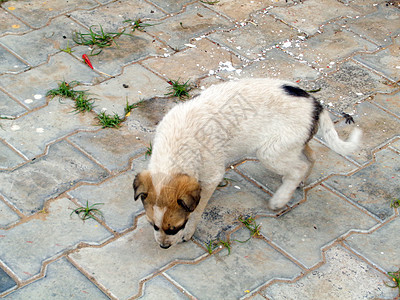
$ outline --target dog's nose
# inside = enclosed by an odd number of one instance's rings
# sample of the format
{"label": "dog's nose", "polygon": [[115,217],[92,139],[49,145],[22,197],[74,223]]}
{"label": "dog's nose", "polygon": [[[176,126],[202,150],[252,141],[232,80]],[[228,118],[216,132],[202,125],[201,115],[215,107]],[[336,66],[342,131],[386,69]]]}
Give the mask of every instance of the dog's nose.
{"label": "dog's nose", "polygon": [[160,244],[160,247],[164,249],[168,249],[171,245],[166,245]]}

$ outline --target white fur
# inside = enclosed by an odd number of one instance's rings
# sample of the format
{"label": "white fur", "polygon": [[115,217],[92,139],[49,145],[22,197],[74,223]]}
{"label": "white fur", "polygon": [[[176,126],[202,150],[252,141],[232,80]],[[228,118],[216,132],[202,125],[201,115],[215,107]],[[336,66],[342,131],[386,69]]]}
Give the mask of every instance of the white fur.
{"label": "white fur", "polygon": [[[183,173],[195,177],[201,184],[202,191],[199,205],[191,215],[183,233],[183,238],[188,240],[192,236],[208,201],[224,174],[226,165],[245,156],[255,153],[264,166],[283,176],[282,185],[270,200],[269,206],[273,209],[282,208],[290,199],[294,191],[308,173],[313,162],[311,158],[303,153],[304,146],[310,137],[310,130],[313,123],[313,115],[314,107],[313,98],[290,96],[281,88],[284,84],[296,86],[292,83],[273,79],[244,79],[210,87],[193,100],[178,105],[171,110],[158,125],[149,167],[155,189],[159,190],[164,180],[175,174]],[[360,136],[360,131],[354,131],[348,142],[340,140],[326,111],[320,114],[319,124],[326,141],[332,149],[344,155],[356,149]],[[178,237],[172,239],[172,243],[180,242]]]}

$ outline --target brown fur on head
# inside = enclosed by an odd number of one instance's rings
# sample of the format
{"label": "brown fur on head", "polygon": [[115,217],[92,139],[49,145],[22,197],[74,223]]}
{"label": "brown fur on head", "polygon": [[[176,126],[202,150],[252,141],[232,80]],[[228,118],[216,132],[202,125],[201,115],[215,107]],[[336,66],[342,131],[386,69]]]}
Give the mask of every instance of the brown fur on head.
{"label": "brown fur on head", "polygon": [[185,174],[177,174],[163,179],[157,189],[157,193],[153,183],[153,179],[150,171],[144,171],[137,175],[133,183],[135,201],[140,197],[145,209],[147,218],[154,227],[156,239],[162,247],[166,248],[176,243],[181,241],[182,232],[185,226],[191,212],[195,210],[200,200],[200,194],[201,190],[200,185],[196,179]]}

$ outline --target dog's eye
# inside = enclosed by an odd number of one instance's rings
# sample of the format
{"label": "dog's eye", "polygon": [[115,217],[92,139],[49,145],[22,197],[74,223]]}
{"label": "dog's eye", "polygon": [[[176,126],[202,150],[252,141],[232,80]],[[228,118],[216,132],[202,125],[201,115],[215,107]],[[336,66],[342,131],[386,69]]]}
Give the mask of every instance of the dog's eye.
{"label": "dog's eye", "polygon": [[153,226],[155,231],[159,231],[159,227],[158,227],[155,225]]}

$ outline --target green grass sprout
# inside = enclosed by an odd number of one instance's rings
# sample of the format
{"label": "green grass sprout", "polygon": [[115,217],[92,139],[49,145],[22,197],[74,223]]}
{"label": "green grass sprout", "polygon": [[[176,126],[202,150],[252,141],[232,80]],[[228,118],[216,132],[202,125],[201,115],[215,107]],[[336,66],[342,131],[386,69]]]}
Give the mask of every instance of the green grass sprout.
{"label": "green grass sprout", "polygon": [[[87,33],[75,32],[72,38],[75,43],[79,45],[83,45],[93,47],[90,54],[92,56],[97,55],[101,53],[103,48],[110,47],[114,43],[118,48],[118,44],[114,40],[122,35],[131,35],[124,33],[125,29],[123,31],[114,33],[105,33],[101,25],[98,25],[100,30],[92,30],[95,25],[89,26],[89,32]],[[95,50],[97,49],[99,50],[96,53]]]}
{"label": "green grass sprout", "polygon": [[76,50],[71,50],[73,49],[69,47],[69,41],[67,41],[67,47],[63,49],[60,48],[61,51],[65,52],[70,54],[74,52]]}
{"label": "green grass sprout", "polygon": [[228,256],[230,254],[231,248],[231,243],[229,240],[225,241],[221,240],[212,240],[208,243],[205,244],[208,252],[210,254],[218,247],[222,246],[226,248],[227,248],[228,252]]}
{"label": "green grass sprout", "polygon": [[51,97],[51,99],[57,96],[74,99],[80,91],[76,91],[72,89],[80,83],[76,81],[73,81],[69,83],[62,81],[63,82],[59,83],[58,88],[52,89],[47,92],[46,95]]}
{"label": "green grass sprout", "polygon": [[391,200],[390,207],[393,208],[399,208],[400,206],[400,200],[399,198],[395,198]]}
{"label": "green grass sprout", "polygon": [[95,208],[93,207],[97,205],[102,205],[105,203],[96,203],[90,206],[89,205],[87,200],[85,207],[80,207],[75,209],[71,212],[70,216],[74,213],[75,213],[84,221],[91,218],[95,220],[95,214],[103,219],[104,217],[102,213],[99,209]]}
{"label": "green grass sprout", "polygon": [[145,28],[148,27],[153,26],[158,24],[155,24],[143,23],[141,19],[131,20],[133,19],[129,19],[122,21],[125,23],[129,23],[133,33],[135,30],[144,31]]}
{"label": "green grass sprout", "polygon": [[102,126],[102,128],[119,128],[124,119],[122,118],[116,113],[112,116],[103,112],[102,112],[96,116],[100,126]]}
{"label": "green grass sprout", "polygon": [[400,295],[400,269],[396,272],[389,272],[387,273],[392,279],[395,285],[384,282],[386,286],[390,287],[391,288],[398,288],[399,290],[399,297]]}
{"label": "green grass sprout", "polygon": [[181,83],[180,84],[179,79],[175,81],[173,80],[169,80],[168,82],[171,86],[168,88],[172,91],[171,92],[164,94],[167,96],[179,97],[181,99],[185,97],[189,97],[189,93],[188,92],[190,89],[190,85],[188,84],[189,80],[183,83]]}
{"label": "green grass sprout", "polygon": [[205,4],[212,5],[216,4],[220,2],[219,0],[213,1],[205,1],[201,0],[200,2]]}
{"label": "green grass sprout", "polygon": [[250,232],[251,233],[251,237],[255,237],[260,236],[260,231],[261,225],[257,224],[254,218],[252,217],[245,218],[245,220],[241,215],[238,219]]}
{"label": "green grass sprout", "polygon": [[147,147],[147,151],[145,153],[145,158],[146,160],[148,156],[149,158],[152,154],[152,144],[151,141],[149,147]]}
{"label": "green grass sprout", "polygon": [[80,112],[84,113],[82,112],[90,111],[93,109],[94,105],[94,101],[93,99],[89,99],[85,93],[81,93],[74,99],[75,101],[75,110],[73,111]]}

